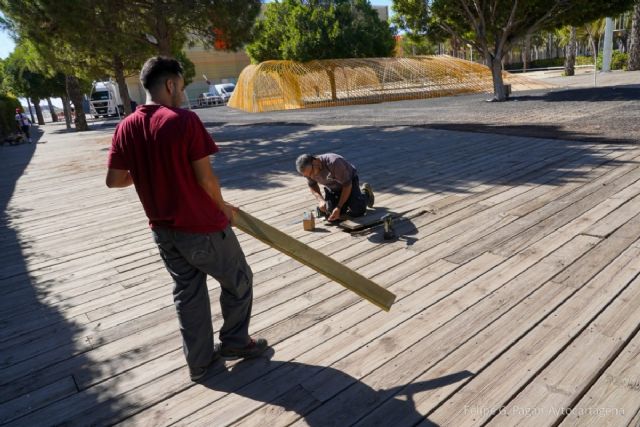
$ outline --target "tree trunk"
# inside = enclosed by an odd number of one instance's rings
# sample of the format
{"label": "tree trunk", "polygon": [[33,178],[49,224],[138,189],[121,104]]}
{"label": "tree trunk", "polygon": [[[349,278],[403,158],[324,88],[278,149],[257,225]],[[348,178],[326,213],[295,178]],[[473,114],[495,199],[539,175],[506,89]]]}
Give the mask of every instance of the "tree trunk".
{"label": "tree trunk", "polygon": [[524,42],[524,46],[522,54],[523,68],[523,72],[526,72],[528,68],[530,60],[530,58],[531,34],[526,34]]}
{"label": "tree trunk", "polygon": [[628,70],[631,71],[636,70],[640,70],[640,0],[636,0],[633,12],[632,25],[630,38],[629,55]]}
{"label": "tree trunk", "polygon": [[570,28],[570,34],[569,41],[566,47],[566,54],[564,68],[565,66],[565,76],[575,76],[575,62],[576,58],[577,42],[576,27],[572,26]]}
{"label": "tree trunk", "polygon": [[337,93],[335,77],[335,72],[333,68],[330,68],[327,72],[328,75],[330,80],[332,101],[333,100],[337,100]]}
{"label": "tree trunk", "polygon": [[48,104],[49,110],[52,120],[52,122],[57,122],[59,121],[58,116],[52,103],[50,97],[47,97],[46,99]]}
{"label": "tree trunk", "polygon": [[66,127],[67,131],[71,129],[71,111],[69,99],[67,95],[64,95],[60,98],[62,98],[63,106],[63,112],[65,120]]}
{"label": "tree trunk", "polygon": [[31,99],[32,103],[33,103],[36,114],[38,124],[40,125],[44,125],[45,123],[41,108],[39,104],[40,100],[39,98],[35,97],[32,96]]}
{"label": "tree trunk", "polygon": [[30,97],[26,97],[28,109],[29,111],[31,124],[32,123],[36,122],[35,121],[33,114],[33,109],[32,111],[31,104],[29,98]]}
{"label": "tree trunk", "polygon": [[166,11],[161,2],[155,2],[153,11],[155,23],[155,35],[157,42],[158,55],[163,56],[172,56],[171,46],[172,42],[171,35],[166,22]]}
{"label": "tree trunk", "polygon": [[124,73],[124,65],[122,59],[119,55],[114,55],[113,61],[114,67],[114,71],[120,94],[123,105],[125,116],[131,114],[132,111],[131,106],[131,101],[130,97],[126,83]]}
{"label": "tree trunk", "polygon": [[494,92],[494,101],[506,101],[506,91],[503,83],[502,70],[502,62],[500,57],[489,56],[488,62],[490,62],[490,67],[492,72]]}
{"label": "tree trunk", "polygon": [[74,123],[77,131],[85,131],[89,130],[84,110],[83,101],[83,96],[78,79],[74,76],[68,75],[66,77],[66,85],[67,93],[74,105],[75,111],[75,116]]}

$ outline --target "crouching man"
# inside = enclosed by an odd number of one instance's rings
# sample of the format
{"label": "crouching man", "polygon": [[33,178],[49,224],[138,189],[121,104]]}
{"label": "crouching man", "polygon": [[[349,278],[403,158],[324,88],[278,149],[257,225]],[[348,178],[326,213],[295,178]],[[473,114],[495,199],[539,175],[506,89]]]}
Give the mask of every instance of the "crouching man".
{"label": "crouching man", "polygon": [[[353,217],[363,216],[367,207],[372,207],[374,203],[374,195],[370,185],[364,182],[362,190],[359,186],[359,179],[356,168],[341,156],[334,153],[316,155],[304,154],[298,157],[296,161],[296,170],[306,178],[311,192],[317,200],[319,210],[327,215],[329,221],[338,221],[343,213]],[[324,196],[321,194],[319,184],[324,185]]]}

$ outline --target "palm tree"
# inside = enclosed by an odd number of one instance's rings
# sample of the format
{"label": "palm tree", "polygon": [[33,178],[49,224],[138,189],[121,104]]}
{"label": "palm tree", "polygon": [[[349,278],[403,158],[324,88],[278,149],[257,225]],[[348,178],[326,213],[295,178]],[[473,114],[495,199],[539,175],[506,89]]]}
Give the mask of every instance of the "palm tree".
{"label": "palm tree", "polygon": [[594,65],[597,64],[597,59],[600,39],[603,35],[605,30],[605,26],[606,18],[601,18],[586,24],[583,26],[584,30],[588,36],[589,43],[590,43],[593,54],[594,61]]}
{"label": "palm tree", "polygon": [[575,66],[577,49],[578,35],[577,36],[578,31],[576,27],[572,26],[565,26],[555,31],[560,46],[565,48],[565,59],[564,68],[565,66],[564,75],[567,76],[571,76],[575,75]]}

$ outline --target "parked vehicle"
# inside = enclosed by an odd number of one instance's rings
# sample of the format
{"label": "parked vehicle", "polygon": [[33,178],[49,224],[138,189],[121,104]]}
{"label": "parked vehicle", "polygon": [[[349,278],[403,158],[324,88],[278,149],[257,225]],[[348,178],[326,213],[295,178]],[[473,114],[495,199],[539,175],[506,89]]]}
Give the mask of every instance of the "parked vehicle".
{"label": "parked vehicle", "polygon": [[90,114],[92,114],[94,118],[98,118],[100,116],[115,116],[124,114],[124,110],[118,87],[116,83],[110,80],[106,81],[94,82],[90,94]]}
{"label": "parked vehicle", "polygon": [[212,88],[218,95],[222,97],[224,103],[227,103],[233,92],[235,88],[235,84],[231,83],[225,83],[221,84],[210,85],[210,93]]}
{"label": "parked vehicle", "polygon": [[214,93],[206,92],[207,93],[202,93],[198,96],[197,101],[197,107],[203,107],[217,105],[223,105],[224,101],[222,97]]}

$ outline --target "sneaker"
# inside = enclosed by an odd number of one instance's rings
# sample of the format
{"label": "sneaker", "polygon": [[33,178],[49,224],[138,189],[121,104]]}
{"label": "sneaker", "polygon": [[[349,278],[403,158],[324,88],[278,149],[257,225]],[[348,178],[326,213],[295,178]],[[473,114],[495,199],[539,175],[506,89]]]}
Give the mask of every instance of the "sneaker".
{"label": "sneaker", "polygon": [[216,361],[220,359],[220,344],[214,344],[214,352],[211,360],[208,365],[204,367],[194,368],[189,368],[190,377],[191,381],[195,382],[203,378],[207,373],[209,369]]}
{"label": "sneaker", "polygon": [[367,205],[370,209],[371,208],[373,207],[375,198],[374,195],[371,185],[368,183],[364,183],[363,185],[362,192],[366,194],[367,196]]}
{"label": "sneaker", "polygon": [[268,344],[266,339],[261,338],[255,339],[251,338],[249,344],[242,348],[222,348],[221,355],[224,360],[230,360],[245,359],[254,358],[259,356],[268,348]]}

